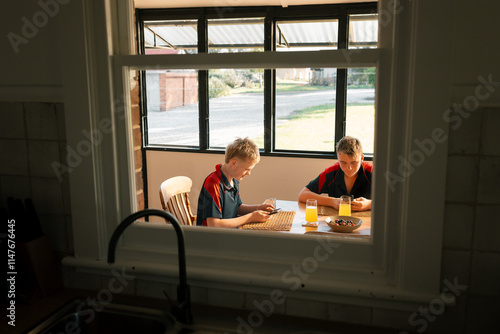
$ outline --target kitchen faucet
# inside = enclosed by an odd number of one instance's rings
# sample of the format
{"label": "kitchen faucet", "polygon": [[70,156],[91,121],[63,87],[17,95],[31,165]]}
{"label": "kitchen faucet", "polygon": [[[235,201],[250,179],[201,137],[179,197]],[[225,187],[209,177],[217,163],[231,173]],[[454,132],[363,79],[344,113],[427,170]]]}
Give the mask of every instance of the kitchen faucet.
{"label": "kitchen faucet", "polygon": [[178,253],[179,275],[179,285],[177,289],[177,305],[172,305],[172,313],[179,322],[187,324],[192,323],[192,318],[190,298],[190,289],[187,283],[184,235],[181,226],[176,217],[169,212],[155,209],[148,209],[139,211],[126,217],[115,230],[110,240],[108,251],[108,257],[107,262],[111,264],[115,262],[115,252],[118,239],[128,226],[140,218],[147,216],[159,216],[171,223],[175,230],[177,237]]}

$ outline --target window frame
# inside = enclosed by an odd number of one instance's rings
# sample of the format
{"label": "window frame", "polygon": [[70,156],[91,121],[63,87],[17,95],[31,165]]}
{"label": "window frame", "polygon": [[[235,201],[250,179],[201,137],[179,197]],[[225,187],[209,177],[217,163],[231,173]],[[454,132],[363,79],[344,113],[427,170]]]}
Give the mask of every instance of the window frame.
{"label": "window frame", "polygon": [[[329,19],[337,19],[339,24],[338,33],[337,50],[342,52],[349,57],[349,64],[341,66],[323,66],[337,69],[335,95],[335,135],[334,142],[338,142],[346,133],[347,84],[347,76],[348,68],[367,67],[356,63],[356,58],[349,54],[351,50],[356,53],[367,51],[363,49],[348,49],[349,41],[349,15],[356,14],[377,14],[377,3],[357,3],[353,4],[315,5],[284,7],[276,6],[254,7],[216,7],[169,9],[136,9],[138,45],[138,51],[141,55],[145,55],[144,30],[144,22],[156,20],[183,20],[198,19],[198,53],[208,53],[208,20],[220,18],[228,19],[235,18],[241,18],[264,17],[264,52],[276,53],[276,22],[281,21],[299,21]],[[141,112],[144,153],[149,150],[208,153],[220,154],[224,149],[210,147],[208,83],[208,70],[223,68],[223,66],[198,70],[199,121],[199,147],[163,145],[148,145],[148,126],[145,71],[141,71]],[[264,74],[264,147],[261,151],[261,155],[269,156],[323,158],[329,159],[336,158],[335,146],[331,151],[275,149],[276,125],[276,69],[286,67],[273,67],[263,64]],[[368,153],[364,155],[367,161],[373,160],[373,153]],[[303,67],[318,67],[312,63],[303,63]],[[309,58],[308,51],[292,51],[302,53]],[[174,55],[171,57],[186,57],[183,55]],[[237,66],[228,68],[245,68]]]}

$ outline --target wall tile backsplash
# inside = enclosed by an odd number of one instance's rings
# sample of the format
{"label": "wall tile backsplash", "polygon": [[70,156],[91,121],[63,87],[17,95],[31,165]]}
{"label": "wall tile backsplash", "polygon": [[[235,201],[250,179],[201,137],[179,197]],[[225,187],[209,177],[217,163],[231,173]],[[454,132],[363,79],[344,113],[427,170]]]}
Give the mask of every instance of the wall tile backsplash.
{"label": "wall tile backsplash", "polygon": [[[443,239],[442,274],[444,279],[456,279],[459,284],[467,286],[465,292],[457,297],[457,305],[444,314],[450,314],[448,324],[454,324],[454,317],[459,321],[466,321],[466,325],[459,327],[456,332],[469,333],[491,333],[491,328],[499,328],[484,310],[494,305],[498,308],[498,298],[500,291],[498,271],[491,269],[500,267],[500,247],[497,242],[500,231],[499,221],[496,217],[500,206],[500,149],[498,138],[498,132],[500,121],[500,108],[488,108],[476,110],[469,118],[464,120],[462,129],[450,130],[445,220]],[[449,327],[442,332],[453,332],[453,328]]]}
{"label": "wall tile backsplash", "polygon": [[0,102],[0,150],[3,156],[0,168],[0,178],[1,206],[7,208],[6,202],[9,197],[20,200],[31,199],[36,210],[43,231],[49,238],[53,249],[57,254],[59,258],[73,253],[73,244],[70,225],[71,221],[70,199],[68,180],[59,181],[52,168],[52,162],[56,161],[62,163],[64,159],[65,136],[64,113],[64,107],[62,103],[44,103]]}

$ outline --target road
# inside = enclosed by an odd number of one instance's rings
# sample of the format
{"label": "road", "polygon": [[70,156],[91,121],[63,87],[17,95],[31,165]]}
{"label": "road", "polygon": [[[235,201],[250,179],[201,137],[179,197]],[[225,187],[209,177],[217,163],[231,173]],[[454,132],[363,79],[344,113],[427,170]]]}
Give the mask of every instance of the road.
{"label": "road", "polygon": [[[210,117],[209,122],[211,147],[224,147],[236,137],[246,137],[255,138],[263,134],[264,101],[263,94],[257,93],[245,93],[210,99]],[[160,112],[148,112],[148,135],[150,144],[183,145],[189,145],[198,146],[198,103]],[[276,101],[277,124],[283,123],[292,112],[308,107],[330,103],[335,103],[335,90],[328,90],[289,92],[281,92],[277,94]],[[374,102],[374,89],[349,89],[347,95],[347,103],[352,104],[368,104]]]}

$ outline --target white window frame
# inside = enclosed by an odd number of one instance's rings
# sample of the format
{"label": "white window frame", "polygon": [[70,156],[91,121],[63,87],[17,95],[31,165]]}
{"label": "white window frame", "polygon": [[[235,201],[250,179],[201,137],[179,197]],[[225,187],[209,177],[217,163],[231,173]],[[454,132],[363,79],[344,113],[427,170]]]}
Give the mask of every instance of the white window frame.
{"label": "white window frame", "polygon": [[[308,53],[308,61],[325,67],[354,66],[377,67],[376,126],[373,228],[370,240],[347,238],[326,238],[307,235],[291,235],[199,227],[186,228],[188,279],[193,286],[220,287],[242,291],[265,293],[273,288],[280,288],[290,297],[410,310],[439,296],[444,193],[446,166],[446,148],[440,146],[416,172],[406,176],[404,181],[394,187],[386,181],[386,171],[397,171],[400,158],[408,159],[415,138],[425,138],[438,124],[447,129],[439,115],[418,114],[412,97],[418,63],[411,55],[418,41],[415,20],[419,6],[410,0],[397,2],[381,0],[379,4],[380,31],[379,49],[348,53],[344,51],[321,51],[312,56]],[[65,88],[66,110],[70,115],[67,126],[68,145],[74,147],[81,141],[82,128],[98,129],[104,120],[110,120],[115,130],[98,144],[92,146],[92,155],[70,174],[75,256],[66,258],[63,263],[83,269],[110,271],[106,259],[107,244],[114,229],[125,216],[136,210],[135,184],[130,113],[121,113],[122,107],[129,111],[130,69],[154,68],[158,63],[169,68],[187,67],[179,57],[133,55],[133,1],[106,0],[102,3],[83,0],[67,7],[73,21],[79,16],[82,20],[84,42],[76,45],[82,49],[68,50],[64,65],[67,74],[72,66],[86,64],[67,77]],[[176,245],[173,231],[170,226],[138,223],[128,229],[118,246],[116,268],[124,267],[139,274],[176,277]],[[249,60],[243,55],[196,55],[188,68],[241,67],[301,67],[301,53],[264,53]],[[310,263],[315,258],[318,267],[297,286],[291,281],[290,269]],[[421,187],[417,190],[410,188],[413,183],[428,182],[432,182],[438,190],[431,199]],[[336,243],[331,255],[325,258],[325,244]],[[422,206],[431,218],[422,220]],[[442,101],[431,97],[426,103],[438,103]],[[436,80],[448,80],[438,74]],[[73,33],[66,38],[78,39]],[[68,22],[72,27],[80,22]]]}

